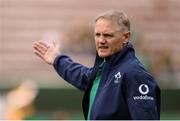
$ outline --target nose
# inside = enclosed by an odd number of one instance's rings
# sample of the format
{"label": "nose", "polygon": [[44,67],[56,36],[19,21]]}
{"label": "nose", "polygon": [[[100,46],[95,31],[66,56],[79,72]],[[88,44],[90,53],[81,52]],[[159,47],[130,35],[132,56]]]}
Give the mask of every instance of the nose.
{"label": "nose", "polygon": [[99,43],[103,44],[106,43],[106,39],[102,36],[101,35],[98,39]]}

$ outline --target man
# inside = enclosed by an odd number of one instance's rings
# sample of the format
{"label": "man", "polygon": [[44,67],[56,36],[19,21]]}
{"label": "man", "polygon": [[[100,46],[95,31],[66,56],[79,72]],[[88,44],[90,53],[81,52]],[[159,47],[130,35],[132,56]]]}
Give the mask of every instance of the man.
{"label": "man", "polygon": [[108,11],[98,16],[95,21],[95,32],[94,32],[97,54],[94,66],[92,68],[88,68],[80,64],[73,62],[68,56],[60,54],[57,44],[49,45],[41,41],[34,43],[34,50],[35,54],[42,58],[46,62],[51,65],[53,65],[58,74],[67,81],[76,87],[85,92],[83,100],[83,110],[85,118],[89,120],[102,119],[128,119],[126,120],[134,119],[132,120],[139,119],[156,119],[156,120],[160,119],[160,91],[158,86],[154,78],[145,70],[143,66],[138,60],[135,55],[135,52],[131,43],[130,42],[130,23],[127,17],[124,13],[117,11]]}

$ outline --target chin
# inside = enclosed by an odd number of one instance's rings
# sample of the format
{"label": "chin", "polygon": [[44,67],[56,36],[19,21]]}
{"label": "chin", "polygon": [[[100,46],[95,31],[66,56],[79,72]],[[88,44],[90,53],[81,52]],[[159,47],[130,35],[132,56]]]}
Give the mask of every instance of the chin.
{"label": "chin", "polygon": [[98,53],[99,57],[104,58],[108,57],[109,55],[110,54]]}

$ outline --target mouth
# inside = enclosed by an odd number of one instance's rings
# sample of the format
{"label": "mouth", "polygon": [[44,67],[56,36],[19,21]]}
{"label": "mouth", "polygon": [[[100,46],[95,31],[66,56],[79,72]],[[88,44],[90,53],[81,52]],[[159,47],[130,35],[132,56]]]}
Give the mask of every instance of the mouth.
{"label": "mouth", "polygon": [[103,49],[108,49],[108,46],[99,46],[98,49],[103,50],[101,49],[105,50]]}

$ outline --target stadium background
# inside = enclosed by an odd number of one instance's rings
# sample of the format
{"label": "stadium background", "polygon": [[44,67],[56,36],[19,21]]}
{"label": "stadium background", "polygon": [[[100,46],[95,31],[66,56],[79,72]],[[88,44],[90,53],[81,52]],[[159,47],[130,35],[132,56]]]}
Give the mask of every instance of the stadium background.
{"label": "stadium background", "polygon": [[67,0],[0,0],[0,116],[3,120],[3,113],[6,107],[4,105],[6,101],[6,97],[10,91],[25,81],[28,80],[36,84],[36,88],[38,92],[34,101],[36,111],[31,118],[38,119],[52,119],[52,117],[70,119],[83,119],[81,108],[81,101],[82,93],[61,79],[55,72],[52,67],[48,66],[37,57],[33,53],[32,45],[34,41],[43,40],[50,42],[53,40],[59,40],[63,53],[67,54],[75,60],[89,67],[93,65],[94,58],[93,31],[94,18],[100,13],[112,9],[122,10],[127,13],[131,21],[132,33],[133,31],[132,41],[134,44],[137,51],[137,55],[148,69],[157,79],[162,91],[161,119],[180,119],[180,108],[179,104],[180,98],[180,58],[179,54],[180,50],[179,46],[180,44],[180,14],[177,13],[180,11],[180,0],[128,0],[124,1],[114,0],[109,1],[97,0],[92,1],[76,0],[71,1]]}

